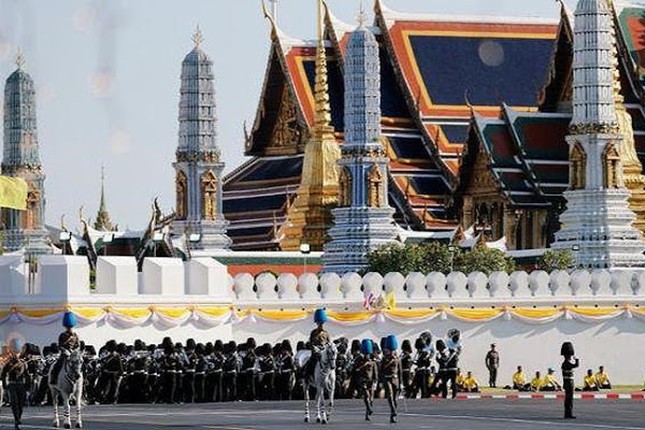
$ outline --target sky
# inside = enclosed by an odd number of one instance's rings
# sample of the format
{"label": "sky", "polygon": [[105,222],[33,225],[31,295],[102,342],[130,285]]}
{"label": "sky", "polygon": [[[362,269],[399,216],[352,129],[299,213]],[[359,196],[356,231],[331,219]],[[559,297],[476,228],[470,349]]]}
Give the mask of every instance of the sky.
{"label": "sky", "polygon": [[[148,222],[151,201],[157,196],[163,211],[170,212],[174,205],[174,172],[171,165],[177,144],[179,90],[181,62],[194,45],[191,40],[196,24],[200,25],[205,41],[202,45],[214,62],[219,137],[227,172],[244,162],[243,123],[253,124],[270,48],[270,28],[262,14],[259,0],[0,0],[0,74],[3,82],[14,69],[18,49],[22,48],[26,62],[25,68],[35,80],[37,92],[37,109],[41,158],[46,175],[46,223],[58,226],[64,213],[68,228],[78,228],[78,208],[84,207],[85,215],[94,218],[99,204],[102,165],[105,164],[107,205],[112,219],[122,228],[143,229]],[[559,7],[554,0],[453,0],[449,2],[424,0],[384,0],[390,9],[408,12],[519,16],[559,18]],[[278,0],[278,23],[284,32],[295,38],[314,38],[316,33],[316,0]],[[334,14],[346,22],[355,23],[361,0],[327,0]],[[575,8],[575,0],[568,0],[568,5]],[[371,6],[372,0],[365,0],[365,4]]]}

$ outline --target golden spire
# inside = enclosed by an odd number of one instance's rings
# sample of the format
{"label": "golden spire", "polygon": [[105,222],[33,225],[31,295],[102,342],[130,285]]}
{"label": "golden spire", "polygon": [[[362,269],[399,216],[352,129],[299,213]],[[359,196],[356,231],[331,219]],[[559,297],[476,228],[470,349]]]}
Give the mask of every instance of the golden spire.
{"label": "golden spire", "polygon": [[196,27],[195,31],[192,37],[192,41],[194,42],[196,48],[199,48],[201,44],[204,40],[199,24],[197,24]]}
{"label": "golden spire", "polygon": [[289,209],[284,238],[280,244],[283,251],[298,251],[301,243],[309,244],[312,250],[321,250],[326,240],[328,230],[333,224],[331,209],[338,204],[339,192],[339,176],[337,163],[341,156],[340,147],[336,140],[331,120],[331,112],[328,81],[327,58],[323,27],[323,0],[316,0],[318,8],[317,24],[318,42],[315,65],[316,72],[314,93],[315,105],[315,115],[310,138],[305,147],[301,182],[294,202]]}
{"label": "golden spire", "polygon": [[18,48],[18,52],[16,58],[15,63],[18,68],[18,69],[22,69],[25,63],[25,59],[23,53],[22,48]]}
{"label": "golden spire", "polygon": [[331,125],[331,112],[328,88],[328,74],[326,52],[323,30],[323,7],[322,0],[317,0],[318,4],[318,45],[315,65],[316,73],[314,94],[315,102],[315,118],[313,134],[315,139],[334,139],[333,132],[333,128]]}

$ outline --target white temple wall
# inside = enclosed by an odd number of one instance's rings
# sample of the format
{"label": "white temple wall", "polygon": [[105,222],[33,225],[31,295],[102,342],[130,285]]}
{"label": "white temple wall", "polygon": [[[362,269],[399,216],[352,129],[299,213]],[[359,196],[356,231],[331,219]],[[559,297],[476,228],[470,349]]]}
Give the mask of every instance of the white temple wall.
{"label": "white temple wall", "polygon": [[[130,343],[139,337],[149,343],[160,342],[165,335],[182,342],[191,337],[200,343],[234,339],[240,343],[253,336],[258,343],[273,342],[288,338],[294,342],[307,339],[313,325],[309,311],[322,306],[336,314],[327,325],[333,337],[345,336],[350,339],[370,337],[376,339],[392,334],[413,340],[423,331],[430,330],[435,337],[443,337],[449,328],[458,328],[463,334],[462,369],[474,371],[483,384],[487,379],[484,357],[491,343],[497,343],[501,356],[500,383],[507,384],[517,365],[523,365],[527,376],[560,365],[559,349],[562,341],[572,341],[581,360],[580,378],[586,369],[606,365],[615,384],[641,385],[645,374],[645,271],[554,272],[471,274],[390,274],[385,276],[348,274],[341,277],[335,274],[294,276],[286,273],[275,279],[270,273],[255,277],[243,274],[232,278],[217,264],[201,261],[178,264],[176,260],[158,263],[158,259],[148,262],[138,282],[128,259],[98,261],[97,292],[90,291],[86,259],[77,257],[44,256],[33,294],[27,294],[19,263],[10,257],[0,257],[0,338],[6,342],[16,335],[41,346],[55,341],[61,329],[61,313],[68,308],[83,316],[78,331],[87,344],[100,345],[110,339]],[[369,292],[374,296],[392,294],[397,298],[394,310],[383,309],[366,312],[363,302]],[[159,279],[164,286],[156,293],[138,294],[142,279]],[[168,268],[169,279],[162,274]]]}

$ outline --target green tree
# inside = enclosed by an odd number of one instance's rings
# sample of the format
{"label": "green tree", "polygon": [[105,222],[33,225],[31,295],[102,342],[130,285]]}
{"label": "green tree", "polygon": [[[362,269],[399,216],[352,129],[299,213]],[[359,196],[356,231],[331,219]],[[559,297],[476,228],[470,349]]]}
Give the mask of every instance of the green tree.
{"label": "green tree", "polygon": [[454,262],[454,270],[467,274],[478,271],[488,275],[493,272],[499,271],[509,273],[515,270],[515,263],[513,259],[509,257],[501,250],[489,248],[483,245],[478,245],[469,251],[461,251],[455,255]]}
{"label": "green tree", "polygon": [[410,273],[414,272],[429,273],[435,271],[445,273],[450,272],[451,260],[451,253],[446,245],[436,242],[432,242],[427,244],[393,244],[384,246],[367,254],[368,264],[367,272],[376,272],[384,275],[390,272],[399,272],[406,276]]}
{"label": "green tree", "polygon": [[568,270],[576,266],[576,262],[575,257],[571,251],[567,249],[563,250],[549,250],[538,259],[537,264],[538,270],[542,270],[547,272],[551,272],[557,270]]}

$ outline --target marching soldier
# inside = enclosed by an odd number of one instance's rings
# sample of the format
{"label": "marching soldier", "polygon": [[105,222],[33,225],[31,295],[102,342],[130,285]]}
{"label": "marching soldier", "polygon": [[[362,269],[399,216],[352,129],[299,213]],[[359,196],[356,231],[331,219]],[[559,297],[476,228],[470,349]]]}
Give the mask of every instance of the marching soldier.
{"label": "marching soldier", "polygon": [[427,346],[425,342],[422,338],[418,338],[415,342],[415,347],[417,351],[415,362],[416,364],[416,370],[414,376],[414,397],[416,397],[416,393],[420,390],[422,398],[429,398],[436,388],[436,383],[429,387],[429,370],[431,363],[431,358],[427,350]]}
{"label": "marching soldier", "polygon": [[212,401],[219,402],[223,402],[223,375],[225,359],[224,353],[224,347],[221,341],[217,340],[213,348],[213,353],[208,356],[209,358],[207,362],[207,381],[210,382],[206,385],[210,388],[206,392],[208,396],[212,396]]}
{"label": "marching soldier", "polygon": [[276,382],[276,386],[278,395],[278,400],[292,400],[292,395],[295,384],[295,374],[296,368],[295,361],[291,344],[289,340],[285,339],[280,346],[279,353],[276,360],[278,374],[278,378]]}
{"label": "marching soldier", "polygon": [[196,372],[197,364],[198,360],[196,352],[196,342],[192,339],[187,339],[186,346],[184,355],[183,378],[183,402],[188,403],[195,403],[195,394]]}
{"label": "marching soldier", "polygon": [[390,407],[390,423],[396,423],[397,419],[397,398],[400,391],[400,387],[402,376],[402,367],[397,353],[398,343],[396,336],[391,335],[386,338],[383,350],[383,358],[381,362],[381,369],[382,381],[385,391],[385,396]]}
{"label": "marching soldier", "polygon": [[579,359],[574,356],[574,349],[571,342],[564,342],[561,348],[561,354],[564,358],[561,368],[563,377],[563,384],[565,393],[564,408],[564,419],[573,419],[577,418],[573,414],[574,379],[574,369],[579,367]]}
{"label": "marching soldier", "polygon": [[21,355],[22,346],[20,340],[14,339],[12,342],[11,349],[8,360],[3,367],[0,379],[7,388],[9,393],[9,397],[12,411],[14,418],[14,425],[16,430],[20,429],[23,411],[26,395],[26,387],[28,375],[27,366]]}
{"label": "marching soldier", "polygon": [[266,343],[259,348],[258,366],[259,370],[258,375],[258,385],[261,395],[259,400],[272,400],[275,394],[274,390],[275,376],[275,361],[272,352],[272,348],[270,344]]}
{"label": "marching soldier", "polygon": [[246,344],[246,351],[242,361],[242,372],[244,376],[244,383],[243,387],[246,400],[253,401],[257,399],[256,394],[257,358],[256,351],[257,345],[254,338],[248,338]]}
{"label": "marching soldier", "polygon": [[354,372],[356,376],[357,383],[357,387],[366,407],[365,420],[370,422],[373,411],[374,385],[377,378],[377,368],[373,358],[374,345],[371,339],[364,339],[361,343],[361,352],[356,359],[354,366]]}

